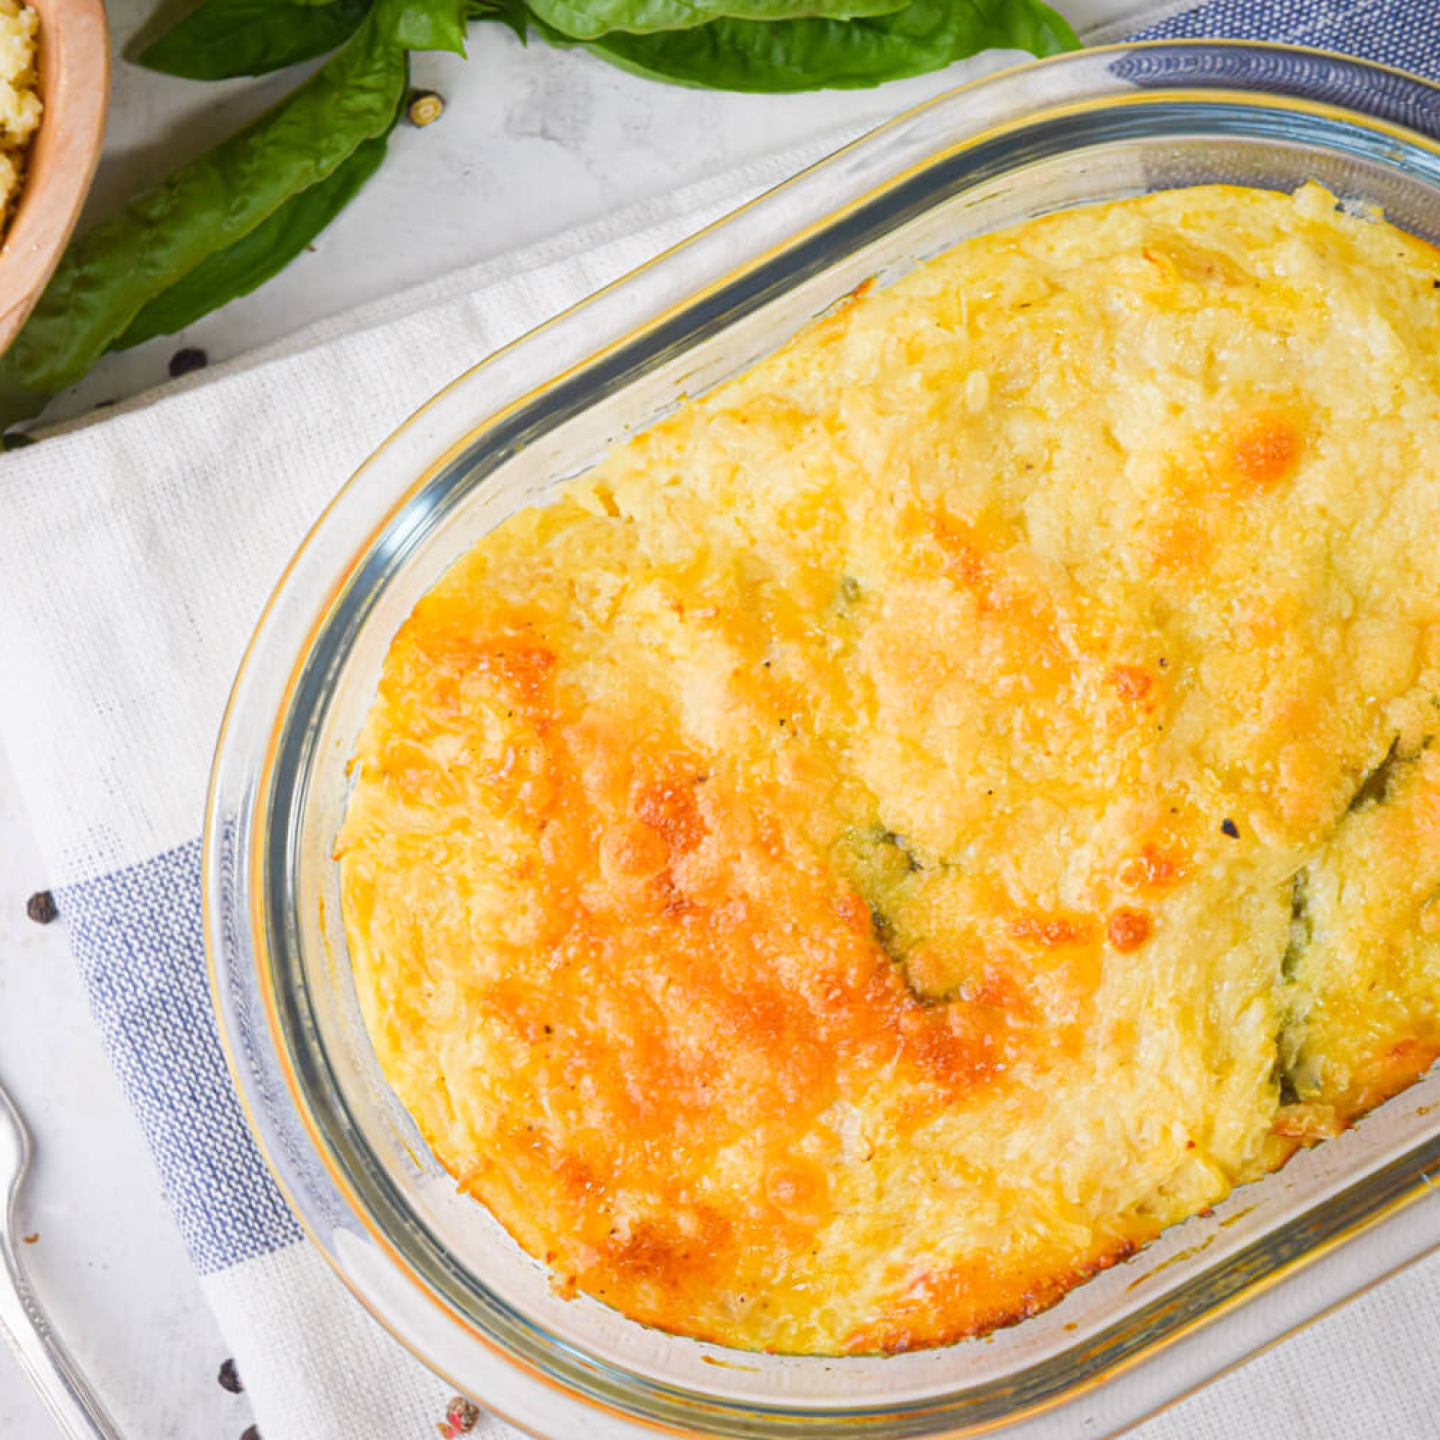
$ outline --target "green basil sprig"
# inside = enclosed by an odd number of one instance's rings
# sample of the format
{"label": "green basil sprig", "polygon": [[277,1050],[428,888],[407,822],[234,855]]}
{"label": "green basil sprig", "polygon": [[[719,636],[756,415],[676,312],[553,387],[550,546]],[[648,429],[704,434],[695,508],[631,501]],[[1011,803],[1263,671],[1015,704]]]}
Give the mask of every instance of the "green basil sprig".
{"label": "green basil sprig", "polygon": [[[403,99],[408,77],[408,53],[394,42],[383,7],[374,12],[344,47],[282,103],[199,159],[182,166],[71,244],[26,325],[0,360],[0,429],[38,413],[53,395],[82,378],[100,356],[127,332],[144,310],[203,263],[247,237],[290,200],[331,176],[365,142],[388,134]],[[227,288],[211,273],[220,295]]]}
{"label": "green basil sprig", "polygon": [[324,54],[346,41],[368,13],[372,0],[330,0],[321,4],[298,3],[294,0],[202,0],[201,4],[134,55],[138,64],[178,77],[209,81],[249,75],[262,75]]}
{"label": "green basil sprig", "polygon": [[822,16],[838,21],[893,12],[903,8],[908,0],[528,0],[536,19],[573,39],[592,40],[611,33],[642,34],[695,28],[724,17],[763,22]]}
{"label": "green basil sprig", "polygon": [[[824,88],[860,88],[932,71],[988,48],[1013,48],[1044,56],[1079,47],[1077,37],[1062,17],[1040,0],[912,0],[901,11],[846,21],[811,17],[763,23],[725,17],[690,29],[644,34],[613,32],[587,42],[585,49],[633,73],[680,84],[756,92],[790,92]],[[536,30],[553,45],[575,43],[554,27],[539,23]]]}
{"label": "green basil sprig", "polygon": [[326,179],[298,193],[236,243],[207,257],[144,307],[109,349],[123,350],[162,335],[173,334],[230,301],[248,293],[277,274],[308,247],[378,169],[385,156],[389,131],[375,139],[363,141]]}
{"label": "green basil sprig", "polygon": [[467,0],[380,0],[378,12],[381,26],[391,42],[408,50],[445,50],[464,56],[466,23],[468,18]]}
{"label": "green basil sprig", "polygon": [[410,50],[442,49],[464,54],[467,20],[499,20],[525,41],[532,30],[556,46],[580,46],[633,73],[684,85],[755,91],[788,91],[865,86],[933,70],[992,46],[1046,55],[1078,45],[1072,29],[1041,0],[203,0],[141,50],[140,62],[175,75],[208,79],[267,72],[335,52],[282,103],[207,154],[177,170],[71,244],[24,329],[0,360],[0,429],[39,413],[51,396],[79,380],[103,353],[176,331],[270,278],[303,251],[377,169],[405,99]]}
{"label": "green basil sprig", "polygon": [[523,0],[469,0],[466,13],[467,19],[495,21],[504,25],[514,33],[523,45],[528,43],[529,13]]}

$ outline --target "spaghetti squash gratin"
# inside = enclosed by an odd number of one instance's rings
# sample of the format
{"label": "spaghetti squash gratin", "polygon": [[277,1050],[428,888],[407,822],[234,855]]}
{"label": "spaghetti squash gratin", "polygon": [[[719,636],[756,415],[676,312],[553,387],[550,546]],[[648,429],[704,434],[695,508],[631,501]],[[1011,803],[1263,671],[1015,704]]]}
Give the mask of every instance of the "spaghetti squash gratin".
{"label": "spaghetti squash gratin", "polygon": [[442,1163],[570,1293],[588,1293],[641,1323],[745,1349],[832,1355],[937,1346],[1019,1320],[1412,1082],[1440,1052],[1440,433],[1440,253],[1310,184],[1294,195],[1206,186],[1057,214],[958,245],[886,289],[859,291],[772,357],[620,446],[549,505],[514,514],[452,568],[395,636],[359,747],[337,855],[357,995],[383,1071]]}

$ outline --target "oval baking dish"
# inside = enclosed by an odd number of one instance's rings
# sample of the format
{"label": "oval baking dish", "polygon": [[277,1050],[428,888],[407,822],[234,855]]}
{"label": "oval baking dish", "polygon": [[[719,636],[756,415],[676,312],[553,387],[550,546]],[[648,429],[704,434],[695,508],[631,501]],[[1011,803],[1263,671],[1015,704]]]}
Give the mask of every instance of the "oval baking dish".
{"label": "oval baking dish", "polygon": [[1005,1425],[1018,1436],[1100,1433],[1135,1420],[1440,1240],[1440,1214],[1415,1201],[1440,1150],[1439,1079],[1423,1081],[1350,1130],[1076,1290],[1056,1307],[988,1339],[914,1354],[833,1359],[747,1354],[650,1330],[585,1297],[566,1302],[485,1211],[457,1192],[378,1073],[346,964],[333,850],[347,796],[347,768],[392,636],[418,600],[477,538],[676,406],[753,365],[866,279],[882,285],[959,240],[1069,207],[1213,181],[1289,191],[1310,180],[1432,242],[1440,232],[1440,92],[1393,71],[1276,46],[1159,43],[1086,52],[988,78],[910,113],[791,181],[497,355],[452,385],[397,433],[347,485],[306,542],[269,605],[242,667],[220,742],[207,821],[205,914],[217,1009],[236,1082],[267,1160],[313,1238],[357,1296],[418,1354],[486,1404],[540,1434],[961,1435]]}

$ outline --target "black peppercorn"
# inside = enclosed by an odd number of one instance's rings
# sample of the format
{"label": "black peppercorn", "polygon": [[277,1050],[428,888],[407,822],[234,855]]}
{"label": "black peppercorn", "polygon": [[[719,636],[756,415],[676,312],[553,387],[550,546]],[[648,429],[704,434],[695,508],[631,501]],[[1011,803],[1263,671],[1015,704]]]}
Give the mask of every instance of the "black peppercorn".
{"label": "black peppercorn", "polygon": [[209,364],[207,352],[197,347],[187,347],[179,350],[171,357],[168,367],[169,375],[174,379],[205,368]]}
{"label": "black peppercorn", "polygon": [[219,1385],[228,1392],[232,1394],[238,1394],[242,1392],[243,1386],[237,1371],[233,1358],[227,1358],[220,1367],[217,1378]]}
{"label": "black peppercorn", "polygon": [[46,889],[31,895],[27,901],[26,912],[29,919],[36,924],[47,925],[53,922],[58,916],[59,912],[52,893]]}
{"label": "black peppercorn", "polygon": [[1223,834],[1232,839],[1239,837],[1239,828],[1233,820],[1227,818],[1222,821],[1220,828]]}

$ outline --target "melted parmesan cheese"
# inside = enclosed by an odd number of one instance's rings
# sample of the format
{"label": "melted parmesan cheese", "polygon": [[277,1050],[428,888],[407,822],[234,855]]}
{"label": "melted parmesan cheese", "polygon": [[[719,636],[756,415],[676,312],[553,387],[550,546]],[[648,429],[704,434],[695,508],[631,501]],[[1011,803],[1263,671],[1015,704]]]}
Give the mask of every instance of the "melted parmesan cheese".
{"label": "melted parmesan cheese", "polygon": [[772,358],[623,446],[546,508],[515,514],[452,569],[396,636],[359,754],[340,847],[346,924],[361,1003],[383,1070],[444,1164],[557,1279],[646,1323],[739,1347],[814,1353],[889,1351],[946,1343],[1020,1318],[1414,1079],[1440,1044],[1440,663],[1440,255],[1383,223],[1347,216],[1313,185],[1294,196],[1205,187],[1061,214],[958,246],[885,291],[858,294]]}

